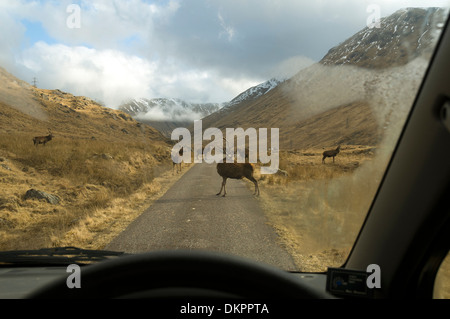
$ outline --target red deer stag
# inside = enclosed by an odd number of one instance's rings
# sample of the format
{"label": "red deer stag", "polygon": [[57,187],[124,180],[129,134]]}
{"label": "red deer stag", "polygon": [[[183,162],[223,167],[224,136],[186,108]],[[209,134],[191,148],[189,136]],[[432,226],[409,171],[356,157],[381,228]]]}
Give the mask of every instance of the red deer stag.
{"label": "red deer stag", "polygon": [[340,151],[340,145],[334,150],[328,150],[323,152],[323,156],[322,161],[323,165],[325,163],[325,159],[328,157],[332,157],[333,159],[333,164],[335,161],[335,157]]}
{"label": "red deer stag", "polygon": [[260,193],[258,183],[253,176],[254,169],[252,164],[248,163],[222,163],[217,163],[217,172],[223,179],[220,191],[217,196],[221,195],[223,189],[224,193],[223,197],[227,195],[226,188],[226,182],[228,178],[241,180],[240,179],[246,178],[254,183],[255,187],[255,191],[254,195],[259,196]]}
{"label": "red deer stag", "polygon": [[[173,170],[174,170],[176,166],[176,170],[178,172],[176,173],[181,172],[181,165],[182,163],[181,158],[183,155],[183,148],[181,148],[178,153],[178,155],[176,154],[174,155],[176,160],[177,161],[172,160],[173,162]],[[175,163],[178,162],[179,160],[179,163]]]}
{"label": "red deer stag", "polygon": [[49,130],[49,135],[45,136],[38,136],[33,138],[33,142],[35,146],[40,145],[38,144],[43,144],[45,146],[46,143],[52,140],[53,136],[51,130]]}

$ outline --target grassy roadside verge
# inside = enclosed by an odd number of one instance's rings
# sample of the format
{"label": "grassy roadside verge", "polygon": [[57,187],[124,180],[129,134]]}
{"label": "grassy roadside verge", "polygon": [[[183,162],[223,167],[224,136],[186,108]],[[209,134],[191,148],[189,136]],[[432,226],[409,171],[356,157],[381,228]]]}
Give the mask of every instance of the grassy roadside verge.
{"label": "grassy roadside verge", "polygon": [[334,164],[330,158],[322,165],[322,149],[315,149],[284,152],[280,154],[280,168],[288,174],[260,176],[261,204],[269,223],[278,233],[281,243],[293,257],[298,266],[300,271],[312,272],[325,271],[327,267],[334,267],[341,266],[347,256],[363,222],[376,191],[383,172],[383,164],[376,159],[376,149],[371,146],[362,146],[344,145]]}
{"label": "grassy roadside verge", "polygon": [[[96,249],[101,248],[149,205],[169,188],[182,174],[172,174],[169,148],[163,144],[156,144],[139,142],[133,143],[118,142],[112,143],[96,140],[80,140],[59,138],[52,141],[45,146],[34,147],[28,135],[2,133],[0,137],[0,250],[31,249],[68,245]],[[42,191],[57,197],[60,202],[52,204],[42,199],[26,199],[25,194],[31,189]]]}

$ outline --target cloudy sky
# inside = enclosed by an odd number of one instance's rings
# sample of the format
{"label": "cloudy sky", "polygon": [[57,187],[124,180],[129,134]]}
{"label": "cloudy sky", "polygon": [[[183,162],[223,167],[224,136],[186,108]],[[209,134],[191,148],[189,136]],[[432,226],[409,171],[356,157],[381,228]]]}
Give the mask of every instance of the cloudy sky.
{"label": "cloudy sky", "polygon": [[164,97],[179,98],[191,102],[226,102],[252,86],[274,77],[291,76],[299,70],[321,59],[330,49],[366,26],[374,4],[378,7],[382,18],[403,7],[443,6],[450,1],[329,0],[142,0],[0,0],[0,66],[29,83],[36,77],[40,88],[59,89],[78,95],[84,95],[103,102],[110,107],[115,107],[130,98],[149,98]]}

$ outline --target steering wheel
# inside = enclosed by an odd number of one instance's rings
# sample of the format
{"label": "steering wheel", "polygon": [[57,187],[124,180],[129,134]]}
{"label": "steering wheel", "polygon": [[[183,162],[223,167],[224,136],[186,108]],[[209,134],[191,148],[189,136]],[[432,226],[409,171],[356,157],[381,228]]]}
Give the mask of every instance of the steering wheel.
{"label": "steering wheel", "polygon": [[238,257],[214,253],[198,251],[164,251],[133,255],[128,255],[86,266],[81,267],[81,288],[68,289],[66,282],[67,276],[40,289],[32,294],[29,298],[103,298],[184,298],[188,297],[205,298],[252,298],[291,299],[296,298],[319,299],[331,297],[324,291],[318,291],[304,284],[301,280],[290,274],[279,269]]}

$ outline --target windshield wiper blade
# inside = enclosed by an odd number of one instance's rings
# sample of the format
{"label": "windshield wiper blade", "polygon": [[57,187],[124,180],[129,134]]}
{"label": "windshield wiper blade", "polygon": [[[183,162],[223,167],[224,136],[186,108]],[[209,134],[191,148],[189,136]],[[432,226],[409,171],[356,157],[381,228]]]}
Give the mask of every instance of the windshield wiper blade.
{"label": "windshield wiper blade", "polygon": [[94,250],[82,249],[74,247],[57,247],[55,248],[45,248],[37,250],[21,250],[0,252],[0,265],[34,265],[38,266],[47,265],[58,265],[81,264],[88,264],[124,255],[124,252],[119,252],[100,250]]}

